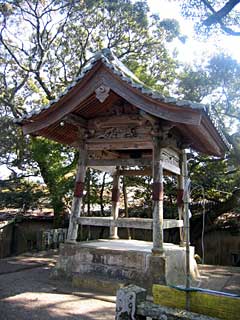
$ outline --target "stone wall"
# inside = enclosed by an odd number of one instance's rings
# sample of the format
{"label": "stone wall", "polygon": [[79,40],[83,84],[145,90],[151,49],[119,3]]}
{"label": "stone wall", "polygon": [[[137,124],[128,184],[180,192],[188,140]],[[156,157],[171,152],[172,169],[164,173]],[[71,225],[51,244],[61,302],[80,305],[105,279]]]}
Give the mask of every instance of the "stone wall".
{"label": "stone wall", "polygon": [[[80,277],[98,277],[102,279],[109,279],[126,283],[137,283],[144,287],[150,288],[153,283],[166,283],[174,285],[184,285],[186,281],[186,274],[185,259],[186,255],[185,248],[170,244],[164,244],[164,256],[153,255],[151,251],[152,247],[152,242],[148,242],[132,240],[99,240],[95,241],[61,244],[59,258],[56,268],[56,274],[62,275],[63,272],[67,277],[72,277],[77,275]],[[190,247],[190,274],[192,281],[198,277],[198,271],[194,255],[194,248]]]}
{"label": "stone wall", "polygon": [[14,254],[18,254],[29,251],[37,250],[41,249],[38,244],[38,240],[39,232],[42,230],[46,230],[50,229],[54,226],[53,225],[52,221],[33,221],[29,220],[31,221],[22,221],[18,223],[17,222],[15,226],[14,237]]}
{"label": "stone wall", "polygon": [[12,251],[12,247],[13,243],[12,244],[13,236],[14,222],[9,222],[0,228],[0,258],[3,258],[11,255]]}
{"label": "stone wall", "polygon": [[[204,263],[212,265],[227,265],[240,266],[240,238],[239,234],[232,234],[231,232],[222,230],[215,230],[205,234],[204,239],[205,255],[205,259]],[[195,244],[195,250],[198,255],[202,258],[201,242],[200,238]],[[237,255],[239,260],[237,261]]]}
{"label": "stone wall", "polygon": [[128,251],[115,250],[101,248],[101,244],[98,248],[88,247],[84,247],[84,243],[80,243],[74,244],[67,243],[60,245],[60,252],[59,259],[56,266],[56,271],[60,274],[64,273],[69,277],[79,275],[80,277],[89,276],[128,283],[138,283],[145,287],[150,287],[154,283],[165,283],[165,258],[158,256],[153,256],[147,252]]}

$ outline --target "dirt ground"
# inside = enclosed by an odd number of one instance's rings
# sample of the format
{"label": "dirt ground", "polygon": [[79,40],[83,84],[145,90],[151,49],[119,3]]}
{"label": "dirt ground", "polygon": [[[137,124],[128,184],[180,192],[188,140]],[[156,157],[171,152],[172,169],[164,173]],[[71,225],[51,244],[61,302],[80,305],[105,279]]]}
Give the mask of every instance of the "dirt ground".
{"label": "dirt ground", "polygon": [[208,289],[230,293],[240,295],[240,268],[238,267],[219,266],[209,265],[199,265],[198,268],[201,276],[200,278],[199,287]]}
{"label": "dirt ground", "polygon": [[0,320],[30,320],[34,319],[41,320],[98,320],[102,319],[110,320],[114,319],[115,309],[115,297],[107,296],[96,296],[96,293],[86,292],[74,292],[68,283],[64,283],[58,280],[53,280],[50,278],[51,268],[54,266],[55,256],[54,255],[47,257],[35,256],[23,256],[11,259],[4,259],[0,260]]}
{"label": "dirt ground", "polygon": [[[52,251],[47,253],[29,254],[0,260],[0,320],[30,320],[34,319],[41,320],[107,320],[113,320],[115,316],[115,296],[111,296],[94,292],[78,290],[71,287],[67,281],[54,280],[49,276],[57,258],[57,251]],[[240,294],[240,268],[236,268],[204,265],[199,267],[201,275],[200,287],[205,288],[232,293]]]}

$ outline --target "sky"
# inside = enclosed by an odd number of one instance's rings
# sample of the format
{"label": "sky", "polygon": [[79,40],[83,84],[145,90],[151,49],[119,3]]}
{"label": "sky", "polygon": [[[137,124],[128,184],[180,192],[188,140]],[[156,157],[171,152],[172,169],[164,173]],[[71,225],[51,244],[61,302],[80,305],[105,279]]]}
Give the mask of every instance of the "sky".
{"label": "sky", "polygon": [[201,41],[198,39],[194,39],[194,34],[195,34],[192,21],[189,20],[181,16],[180,9],[179,5],[175,1],[159,0],[148,0],[148,2],[151,12],[159,14],[160,18],[173,18],[179,21],[182,33],[188,37],[188,39],[185,44],[179,43],[181,41],[175,42],[179,52],[178,58],[183,62],[200,61],[203,57],[207,58],[208,55],[212,55],[213,52],[217,52],[222,51],[227,54],[231,55],[232,57],[240,62],[240,37],[236,37],[227,35],[221,35],[218,40],[216,39],[214,40],[210,38],[206,41]]}

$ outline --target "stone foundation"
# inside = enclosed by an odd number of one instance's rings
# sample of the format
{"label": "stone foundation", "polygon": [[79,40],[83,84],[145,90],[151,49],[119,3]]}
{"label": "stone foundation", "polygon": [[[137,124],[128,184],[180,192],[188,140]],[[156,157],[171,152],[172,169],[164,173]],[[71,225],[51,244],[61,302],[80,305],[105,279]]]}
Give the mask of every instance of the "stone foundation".
{"label": "stone foundation", "polygon": [[[164,257],[151,254],[152,243],[148,242],[132,240],[99,240],[95,241],[72,243],[65,243],[60,246],[60,253],[59,260],[56,266],[56,271],[59,275],[63,273],[69,277],[92,277],[122,282],[126,284],[135,283],[149,289],[153,283],[163,284],[167,283],[176,285],[185,283],[185,252],[184,248],[171,244],[164,244]],[[191,248],[191,274],[193,278],[197,276],[197,267],[194,258],[194,248]]]}

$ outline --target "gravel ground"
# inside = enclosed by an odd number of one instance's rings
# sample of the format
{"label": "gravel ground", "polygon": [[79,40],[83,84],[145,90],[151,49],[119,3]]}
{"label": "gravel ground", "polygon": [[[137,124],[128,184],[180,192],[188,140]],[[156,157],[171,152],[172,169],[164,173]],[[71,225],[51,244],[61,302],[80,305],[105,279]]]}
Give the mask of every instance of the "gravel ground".
{"label": "gravel ground", "polygon": [[34,319],[43,320],[51,320],[55,319],[62,320],[96,320],[100,319],[107,320],[114,319],[115,309],[114,300],[107,296],[101,296],[102,300],[94,298],[97,296],[93,293],[73,293],[72,289],[69,285],[58,280],[51,280],[50,275],[54,259],[28,257],[19,259],[5,259],[0,261],[0,320],[30,320]]}

